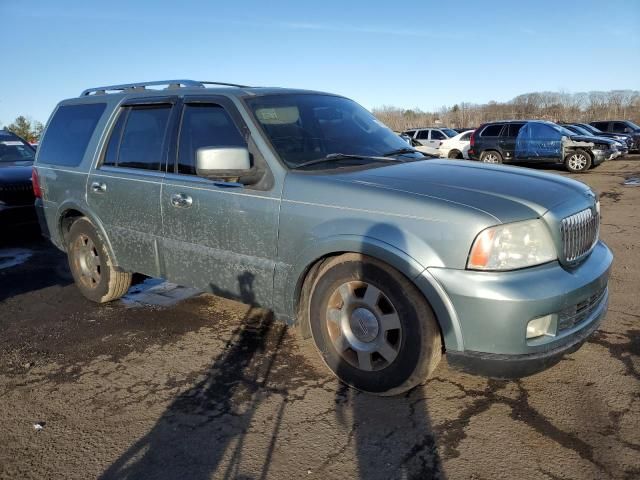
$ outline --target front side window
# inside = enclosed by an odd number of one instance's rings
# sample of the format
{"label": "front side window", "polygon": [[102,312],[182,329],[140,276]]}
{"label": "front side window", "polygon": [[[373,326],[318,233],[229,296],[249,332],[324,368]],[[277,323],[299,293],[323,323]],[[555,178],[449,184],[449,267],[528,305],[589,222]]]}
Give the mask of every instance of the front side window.
{"label": "front side window", "polygon": [[188,104],[184,107],[181,124],[178,151],[178,173],[196,175],[196,154],[198,149],[202,147],[247,147],[246,142],[234,124],[231,118],[224,108],[218,105],[210,104]]}
{"label": "front side window", "polygon": [[171,109],[171,105],[146,105],[126,107],[122,111],[112,131],[104,158],[103,165],[159,171],[164,159],[163,145]]}
{"label": "front side window", "polygon": [[[289,168],[295,168],[305,162],[323,159],[332,154],[359,155],[364,157],[379,156],[398,150],[407,149],[407,143],[357,103],[342,97],[318,94],[283,94],[249,97],[246,102],[256,121],[261,127],[276,153]],[[370,158],[360,158],[358,165],[380,163]],[[421,153],[408,153],[406,158],[413,157],[412,159],[425,158]],[[334,164],[322,163],[322,167],[338,168],[346,163]]]}
{"label": "front side window", "polygon": [[443,140],[447,138],[443,133],[437,130],[432,130],[431,133],[431,139],[434,140]]}
{"label": "front side window", "polygon": [[57,109],[51,120],[39,147],[38,162],[46,164],[74,167],[80,164],[98,122],[106,107],[106,103],[94,103],[90,104],[64,105]]}

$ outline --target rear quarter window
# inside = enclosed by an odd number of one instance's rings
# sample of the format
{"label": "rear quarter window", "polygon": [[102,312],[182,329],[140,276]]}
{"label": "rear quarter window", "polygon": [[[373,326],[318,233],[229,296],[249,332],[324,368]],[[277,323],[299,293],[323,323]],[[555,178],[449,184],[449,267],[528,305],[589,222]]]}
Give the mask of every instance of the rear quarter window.
{"label": "rear quarter window", "polygon": [[484,129],[481,133],[482,138],[483,137],[498,137],[504,125],[500,124],[496,124],[494,125],[490,125],[485,128]]}
{"label": "rear quarter window", "polygon": [[57,109],[48,126],[42,141],[38,149],[38,163],[72,167],[78,166],[81,162],[97,124],[106,107],[106,103],[90,103],[92,104],[64,105]]}

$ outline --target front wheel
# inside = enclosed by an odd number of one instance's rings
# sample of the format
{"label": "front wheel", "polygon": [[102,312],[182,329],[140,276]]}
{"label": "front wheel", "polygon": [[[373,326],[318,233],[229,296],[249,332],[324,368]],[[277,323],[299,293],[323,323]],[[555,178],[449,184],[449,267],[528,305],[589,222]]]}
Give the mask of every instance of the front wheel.
{"label": "front wheel", "polygon": [[568,171],[572,173],[584,173],[590,168],[592,163],[590,154],[584,150],[579,149],[569,153],[565,158],[565,166]]}
{"label": "front wheel", "polygon": [[499,164],[503,163],[503,159],[500,153],[496,151],[483,151],[480,157],[480,161],[484,163],[488,163]]}
{"label": "front wheel", "polygon": [[85,297],[95,302],[102,303],[119,298],[126,293],[130,286],[132,277],[131,273],[121,271],[114,266],[110,255],[92,223],[87,218],[80,218],[73,223],[69,231],[69,240],[67,250],[70,269],[76,284],[78,288]]}
{"label": "front wheel", "polygon": [[427,379],[439,362],[442,350],[440,333],[434,314],[425,299],[411,282],[399,272],[384,263],[363,255],[353,253],[334,257],[321,266],[311,288],[308,307],[309,320],[314,341],[325,363],[342,382],[360,390],[379,395],[395,395],[410,389]]}

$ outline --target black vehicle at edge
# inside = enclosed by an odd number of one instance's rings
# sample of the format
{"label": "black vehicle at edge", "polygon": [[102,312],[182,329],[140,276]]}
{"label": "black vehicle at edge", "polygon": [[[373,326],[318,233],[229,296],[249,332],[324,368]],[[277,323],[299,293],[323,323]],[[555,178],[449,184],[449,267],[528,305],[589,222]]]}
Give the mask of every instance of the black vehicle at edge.
{"label": "black vehicle at edge", "polygon": [[28,142],[11,132],[0,129],[0,231],[7,232],[7,227],[14,227],[26,225],[37,225],[37,218],[34,205],[35,198],[31,180],[33,163],[35,156],[35,150]]}
{"label": "black vehicle at edge", "polygon": [[578,135],[587,135],[585,136],[600,138],[617,142],[615,146],[620,152],[622,156],[629,153],[629,146],[631,139],[628,143],[626,139],[613,134],[606,135],[594,132],[595,128],[594,127],[588,128],[581,124],[559,123],[559,125],[573,132]]}
{"label": "black vehicle at edge", "polygon": [[596,121],[590,122],[590,125],[604,132],[619,134],[626,134],[631,136],[633,140],[633,144],[629,148],[630,151],[636,152],[640,151],[640,126],[628,120],[609,120],[605,121]]}
{"label": "black vehicle at edge", "polygon": [[621,142],[625,142],[628,149],[631,150],[633,145],[633,138],[630,134],[622,133],[618,133],[604,132],[590,124],[586,123],[572,123],[571,125],[583,128],[595,136],[606,138],[614,140]]}
{"label": "black vehicle at edge", "polygon": [[[477,160],[487,163],[541,163],[564,164],[566,169],[574,173],[581,173],[617,155],[617,151],[614,147],[615,142],[604,138],[600,139],[578,135],[554,123],[540,120],[511,120],[492,122],[483,124],[475,130],[470,139],[469,157],[473,160]],[[537,137],[526,140],[519,136],[521,129],[526,126],[532,132],[534,128],[539,132]],[[527,148],[522,150],[522,144]]]}

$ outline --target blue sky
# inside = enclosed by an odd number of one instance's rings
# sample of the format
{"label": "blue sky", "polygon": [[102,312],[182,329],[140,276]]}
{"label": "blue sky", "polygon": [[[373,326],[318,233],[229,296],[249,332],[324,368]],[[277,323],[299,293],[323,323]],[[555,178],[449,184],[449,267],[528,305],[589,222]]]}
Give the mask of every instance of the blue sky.
{"label": "blue sky", "polygon": [[545,90],[579,91],[640,88],[640,0],[578,1],[399,1],[252,1],[150,1],[0,0],[0,41],[4,66],[0,80],[0,124],[8,124],[20,113],[44,122],[59,99],[76,96],[86,87],[156,79],[184,78],[315,89],[347,95],[369,108],[386,105],[428,110],[464,101],[479,102],[507,100],[521,93]]}

